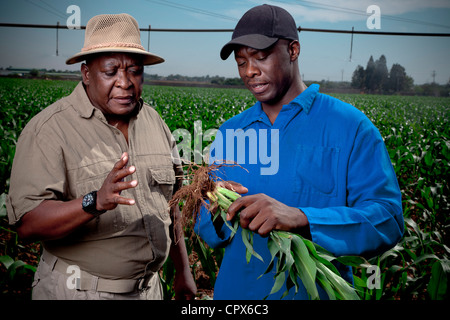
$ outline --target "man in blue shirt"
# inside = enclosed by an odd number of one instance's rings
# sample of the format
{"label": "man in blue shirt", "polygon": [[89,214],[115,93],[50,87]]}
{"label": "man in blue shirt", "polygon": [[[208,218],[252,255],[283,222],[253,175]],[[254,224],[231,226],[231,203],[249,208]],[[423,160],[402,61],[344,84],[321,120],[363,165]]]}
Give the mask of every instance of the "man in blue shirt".
{"label": "man in blue shirt", "polygon": [[[248,264],[245,257],[245,248],[239,231],[230,241],[230,232],[227,226],[211,219],[211,214],[204,209],[198,215],[195,231],[212,247],[225,247],[225,253],[214,290],[214,299],[261,299],[268,295],[273,285],[273,272],[262,276],[271,258],[267,245],[267,236],[271,230],[283,230],[298,233],[327,249],[337,256],[352,255],[374,256],[394,246],[403,234],[403,220],[400,190],[381,134],[364,114],[348,104],[319,92],[319,85],[306,86],[301,79],[298,64],[300,48],[295,22],[290,14],[282,8],[266,5],[250,9],[237,24],[231,40],[222,48],[221,57],[225,60],[234,51],[239,73],[246,86],[258,100],[254,106],[227,121],[220,127],[211,150],[210,161],[232,160],[241,166],[223,166],[219,179],[240,183],[233,188],[245,195],[234,202],[228,210],[227,219],[232,220],[239,211],[240,226],[255,231],[253,247],[265,262],[252,258]],[[286,299],[308,299],[307,291],[301,286],[297,295],[292,288]],[[351,268],[339,266],[342,276],[352,283]],[[267,298],[279,299],[286,289],[285,287]],[[321,298],[326,298],[326,294],[319,290]]]}

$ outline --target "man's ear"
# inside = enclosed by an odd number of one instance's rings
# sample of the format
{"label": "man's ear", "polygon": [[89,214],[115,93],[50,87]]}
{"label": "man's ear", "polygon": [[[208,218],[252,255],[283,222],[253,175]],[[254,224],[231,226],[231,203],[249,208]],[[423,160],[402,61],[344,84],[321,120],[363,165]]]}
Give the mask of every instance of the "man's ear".
{"label": "man's ear", "polygon": [[293,40],[293,41],[289,43],[289,52],[291,59],[291,61],[294,61],[298,59],[300,52],[300,45],[299,41],[295,40]]}
{"label": "man's ear", "polygon": [[83,84],[87,86],[88,84],[89,86],[90,78],[89,69],[87,65],[88,64],[83,63],[81,66],[81,72]]}

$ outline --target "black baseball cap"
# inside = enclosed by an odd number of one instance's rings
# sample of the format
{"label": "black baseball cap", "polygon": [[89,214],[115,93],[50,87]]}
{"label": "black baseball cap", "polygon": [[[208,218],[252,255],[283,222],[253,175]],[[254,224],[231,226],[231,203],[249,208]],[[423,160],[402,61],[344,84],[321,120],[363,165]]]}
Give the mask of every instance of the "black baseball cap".
{"label": "black baseball cap", "polygon": [[298,31],[294,20],[289,12],[282,8],[275,6],[264,4],[253,8],[247,11],[238,22],[232,35],[232,40],[227,43],[221,50],[220,55],[223,60],[227,59],[237,45],[242,45],[260,50],[265,49],[271,46],[280,39],[298,40]]}

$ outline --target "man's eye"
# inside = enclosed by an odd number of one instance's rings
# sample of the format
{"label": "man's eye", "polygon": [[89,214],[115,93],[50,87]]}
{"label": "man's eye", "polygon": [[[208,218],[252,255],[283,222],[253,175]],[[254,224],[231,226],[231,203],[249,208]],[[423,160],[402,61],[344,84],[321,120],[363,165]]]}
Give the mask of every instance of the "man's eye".
{"label": "man's eye", "polygon": [[116,72],[114,71],[105,71],[105,75],[108,76],[114,76]]}
{"label": "man's eye", "polygon": [[133,74],[137,75],[142,74],[143,70],[144,69],[140,69],[140,68],[138,69],[130,69],[130,72]]}

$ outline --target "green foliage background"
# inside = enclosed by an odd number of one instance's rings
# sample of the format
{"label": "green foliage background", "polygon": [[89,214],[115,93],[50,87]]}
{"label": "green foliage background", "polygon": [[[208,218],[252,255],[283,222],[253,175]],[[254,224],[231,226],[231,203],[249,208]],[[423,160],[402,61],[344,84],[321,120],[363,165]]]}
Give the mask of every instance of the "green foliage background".
{"label": "green foliage background", "polygon": [[[450,165],[450,98],[402,96],[352,95],[339,94],[335,96],[354,105],[368,116],[379,129],[384,139],[397,175],[402,193],[405,223],[405,234],[401,241],[392,249],[368,261],[380,268],[380,286],[370,286],[371,276],[364,268],[354,268],[355,286],[360,292],[361,298],[377,300],[383,299],[422,300],[449,299],[450,266],[449,231],[450,218],[449,189]],[[17,139],[25,124],[38,112],[60,98],[71,93],[77,83],[69,81],[53,81],[0,78],[0,133],[2,137],[0,144],[0,290],[3,298],[20,300],[29,299],[32,277],[40,255],[40,243],[27,244],[20,241],[12,227],[8,225],[4,203],[9,184],[9,177]],[[143,99],[159,112],[172,131],[182,128],[188,130],[194,136],[194,121],[202,120],[202,131],[217,128],[226,120],[254,104],[254,99],[248,91],[240,89],[190,88],[182,87],[144,86]],[[213,250],[195,237],[186,240],[193,272],[199,288],[199,296],[206,299],[213,296],[212,290],[224,250]],[[160,273],[167,299],[173,298],[173,264],[169,259]],[[208,142],[203,142],[205,148]]]}

